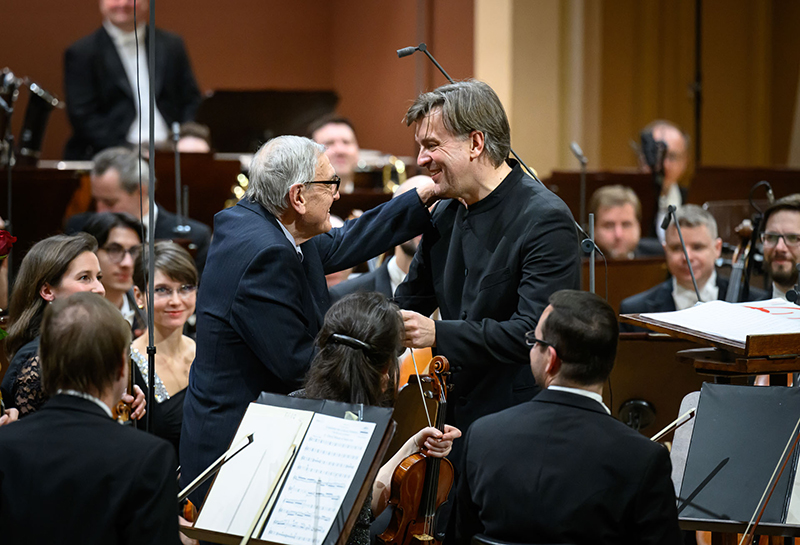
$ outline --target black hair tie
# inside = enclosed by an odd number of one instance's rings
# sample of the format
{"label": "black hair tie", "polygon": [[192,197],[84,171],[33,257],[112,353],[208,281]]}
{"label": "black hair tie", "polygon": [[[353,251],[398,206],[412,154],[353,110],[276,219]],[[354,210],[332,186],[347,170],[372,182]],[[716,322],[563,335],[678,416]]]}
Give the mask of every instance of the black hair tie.
{"label": "black hair tie", "polygon": [[368,344],[358,339],[349,336],[336,333],[330,334],[330,340],[332,343],[347,346],[354,349],[359,349],[366,352],[372,351],[372,347]]}

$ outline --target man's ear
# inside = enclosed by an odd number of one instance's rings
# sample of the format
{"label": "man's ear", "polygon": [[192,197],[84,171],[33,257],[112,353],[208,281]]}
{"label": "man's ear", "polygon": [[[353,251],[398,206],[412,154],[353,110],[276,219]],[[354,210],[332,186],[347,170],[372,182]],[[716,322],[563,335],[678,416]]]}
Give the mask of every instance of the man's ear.
{"label": "man's ear", "polygon": [[716,258],[719,258],[721,255],[722,246],[723,242],[721,238],[717,238],[714,242],[714,249]]}
{"label": "man's ear", "polygon": [[306,201],[305,186],[302,184],[296,184],[291,186],[287,197],[289,206],[291,208],[298,214],[302,215],[305,214],[306,208]]}
{"label": "man's ear", "polygon": [[53,287],[48,283],[45,282],[40,288],[39,293],[42,298],[47,302],[51,302],[55,299],[55,295],[53,291]]}
{"label": "man's ear", "polygon": [[545,373],[549,376],[556,376],[560,372],[561,364],[562,363],[556,352],[555,348],[551,346],[547,346],[548,356],[548,360],[545,365]]}
{"label": "man's ear", "polygon": [[485,145],[485,137],[482,131],[473,130],[469,135],[470,145],[470,159],[477,159],[483,153]]}

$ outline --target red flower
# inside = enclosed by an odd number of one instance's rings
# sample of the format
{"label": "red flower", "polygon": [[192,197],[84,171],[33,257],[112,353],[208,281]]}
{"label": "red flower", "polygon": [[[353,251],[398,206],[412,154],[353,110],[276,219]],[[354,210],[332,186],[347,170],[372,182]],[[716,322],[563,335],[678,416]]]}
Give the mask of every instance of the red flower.
{"label": "red flower", "polygon": [[13,236],[5,230],[0,230],[0,258],[6,257],[10,252],[14,243],[17,241],[17,238]]}

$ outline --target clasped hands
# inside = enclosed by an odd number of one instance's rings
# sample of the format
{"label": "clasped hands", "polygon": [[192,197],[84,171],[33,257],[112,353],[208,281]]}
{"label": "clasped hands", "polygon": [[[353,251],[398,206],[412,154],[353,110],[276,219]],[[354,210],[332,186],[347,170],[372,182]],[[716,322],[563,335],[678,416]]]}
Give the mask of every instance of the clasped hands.
{"label": "clasped hands", "polygon": [[426,427],[413,436],[414,445],[421,450],[427,455],[440,458],[446,457],[450,452],[455,439],[461,437],[462,433],[459,429],[449,425],[445,425],[444,433],[433,427]]}

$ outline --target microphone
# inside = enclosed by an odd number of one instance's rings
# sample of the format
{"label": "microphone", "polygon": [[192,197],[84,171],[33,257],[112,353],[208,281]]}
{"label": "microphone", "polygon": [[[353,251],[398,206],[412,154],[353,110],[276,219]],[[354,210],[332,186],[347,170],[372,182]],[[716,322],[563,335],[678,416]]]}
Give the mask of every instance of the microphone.
{"label": "microphone", "polygon": [[767,193],[767,198],[770,205],[771,205],[775,202],[775,198],[774,193],[771,186],[768,182],[767,184],[767,188],[768,186]]}
{"label": "microphone", "polygon": [[687,263],[695,292],[697,297],[698,302],[702,302],[693,269],[683,237],[678,219],[675,217],[676,209],[675,205],[669,205],[666,217],[662,222],[662,227],[665,231],[669,224],[671,215],[674,221],[679,237],[683,253]]}
{"label": "microphone", "polygon": [[176,121],[172,123],[171,127],[173,135],[173,138],[174,142],[178,142],[180,138],[180,123]]}
{"label": "microphone", "polygon": [[411,47],[407,47],[400,49],[397,50],[397,54],[399,58],[403,58],[404,57],[409,56],[416,52],[419,48],[417,47],[409,46]]}
{"label": "microphone", "polygon": [[588,161],[579,145],[574,141],[570,143],[570,148],[572,152],[582,165],[586,165]]}

